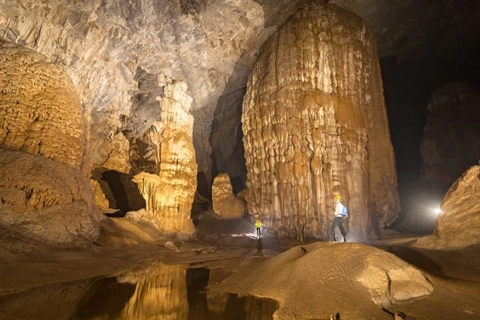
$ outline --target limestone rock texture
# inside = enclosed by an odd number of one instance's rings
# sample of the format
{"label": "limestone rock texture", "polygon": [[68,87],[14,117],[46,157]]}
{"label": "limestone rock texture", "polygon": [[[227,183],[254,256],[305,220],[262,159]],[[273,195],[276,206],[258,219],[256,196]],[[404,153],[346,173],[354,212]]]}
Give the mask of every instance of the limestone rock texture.
{"label": "limestone rock texture", "polygon": [[469,168],[450,188],[447,192],[441,204],[441,212],[437,219],[433,234],[418,240],[416,245],[421,246],[444,248],[461,248],[480,243],[480,165],[476,165]]}
{"label": "limestone rock texture", "polygon": [[420,145],[420,150],[422,161],[419,181],[412,187],[414,191],[411,206],[399,226],[405,229],[431,232],[435,227],[437,216],[433,209],[439,207],[447,191],[458,178],[462,176],[467,169],[476,164],[480,158],[480,86],[467,82],[454,82],[438,88],[430,95],[427,108],[429,112]]}
{"label": "limestone rock texture", "polygon": [[94,204],[90,183],[87,176],[90,169],[86,147],[86,126],[81,106],[73,86],[66,72],[59,66],[51,62],[45,57],[31,50],[0,40],[0,117],[1,121],[0,134],[0,226],[34,239],[54,244],[77,245],[93,240],[98,234],[99,213]]}
{"label": "limestone rock texture", "polygon": [[[210,291],[229,292],[243,295],[248,294],[273,299],[279,303],[280,307],[274,314],[274,319],[329,319],[331,314],[339,311],[343,319],[365,319],[368,314],[370,319],[384,319],[385,315],[381,309],[383,307],[389,309],[397,303],[403,303],[432,294],[435,288],[429,275],[388,252],[372,247],[355,243],[338,244],[317,242],[317,243],[295,247],[262,263],[235,273],[216,286],[211,286]],[[304,301],[315,301],[309,305]]]}
{"label": "limestone rock texture", "polygon": [[[241,102],[247,78],[259,47],[275,29],[285,21],[305,0],[271,0],[260,2],[252,0],[224,0],[122,1],[114,0],[98,1],[94,0],[61,2],[12,0],[0,3],[0,34],[3,40],[15,43],[40,53],[64,67],[71,79],[82,104],[84,113],[89,116],[89,146],[93,169],[112,170],[132,176],[142,171],[154,173],[155,161],[152,151],[155,147],[146,134],[154,122],[160,120],[156,97],[162,96],[165,83],[176,80],[183,81],[188,85],[189,95],[193,97],[192,112],[195,117],[194,130],[194,143],[199,171],[206,177],[207,184],[204,189],[208,192],[213,182],[211,148],[219,148],[219,144],[211,145],[210,138],[214,114],[218,109],[220,122],[222,110],[237,108],[241,112]],[[236,146],[238,138],[229,134],[220,145],[226,146]],[[130,164],[118,162],[124,158],[129,158]],[[244,173],[245,169],[233,169],[234,172]],[[233,159],[228,153],[224,159]],[[241,152],[241,148],[235,147],[236,152]],[[222,159],[221,167],[226,166]],[[217,103],[221,96],[223,102]],[[232,102],[232,93],[236,98]],[[240,121],[237,117],[237,129]]]}
{"label": "limestone rock texture", "polygon": [[1,60],[2,70],[0,74],[2,103],[0,111],[0,118],[2,122],[0,129],[0,144],[7,147],[52,159],[70,166],[80,168],[84,165],[84,149],[86,142],[85,125],[80,104],[69,77],[61,67],[49,62],[47,58],[26,48],[0,40]]}
{"label": "limestone rock texture", "polygon": [[230,178],[226,172],[215,177],[212,188],[212,195],[213,209],[216,215],[223,218],[232,218],[234,219],[243,217],[245,213],[245,204],[244,200],[236,197],[233,192],[231,183]]}
{"label": "limestone rock texture", "polygon": [[332,5],[310,4],[297,12],[289,21],[264,44],[250,76],[244,101],[242,118],[247,169],[248,214],[260,216],[265,225],[280,234],[301,239],[305,236],[328,239],[330,223],[333,219],[333,193],[340,193],[351,212],[348,224],[350,236],[359,240],[378,237],[382,229],[396,218],[399,206],[393,149],[391,144],[375,41],[359,17]]}
{"label": "limestone rock texture", "polygon": [[145,200],[147,214],[128,213],[127,217],[134,219],[142,219],[151,220],[160,230],[171,233],[181,233],[192,234],[194,230],[193,222],[190,218],[191,209],[197,185],[197,165],[195,159],[195,151],[192,138],[193,124],[193,117],[190,112],[192,98],[186,94],[187,87],[184,82],[172,82],[165,87],[165,96],[159,99],[162,120],[155,122],[150,131],[150,137],[156,147],[155,157],[158,168],[156,174],[141,172],[134,176],[134,181]]}
{"label": "limestone rock texture", "polygon": [[466,82],[458,82],[449,84],[439,88],[433,92],[429,99],[428,107],[429,113],[420,147],[422,159],[421,180],[444,193],[466,170],[477,163],[480,158],[480,87]]}

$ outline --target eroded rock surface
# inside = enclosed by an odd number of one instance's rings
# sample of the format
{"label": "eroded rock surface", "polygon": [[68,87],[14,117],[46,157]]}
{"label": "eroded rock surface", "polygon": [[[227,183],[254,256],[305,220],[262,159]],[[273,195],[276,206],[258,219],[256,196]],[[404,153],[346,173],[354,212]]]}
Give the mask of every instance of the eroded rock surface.
{"label": "eroded rock surface", "polygon": [[0,226],[31,238],[54,244],[71,245],[80,245],[97,238],[99,231],[98,223],[101,218],[94,204],[92,191],[87,175],[90,169],[87,153],[85,122],[80,103],[67,74],[59,67],[41,55],[25,48],[0,41],[0,62],[1,66],[0,79],[0,119],[2,123],[0,129]]}
{"label": "eroded rock surface", "polygon": [[442,213],[440,213],[437,219],[433,235],[419,239],[416,243],[420,246],[431,246],[436,247],[459,248],[480,243],[480,166],[476,165],[467,170],[449,189],[444,198],[441,207]]}
{"label": "eroded rock surface", "polygon": [[480,87],[466,82],[447,84],[438,89],[430,96],[428,106],[429,113],[421,143],[421,152],[422,160],[421,179],[433,188],[445,192],[465,171],[469,167],[477,163],[480,158]]}
{"label": "eroded rock surface", "polygon": [[155,157],[157,165],[157,174],[142,172],[134,176],[134,180],[146,202],[146,212],[131,212],[127,214],[127,218],[147,220],[153,222],[159,229],[171,233],[181,233],[192,234],[195,230],[190,215],[196,187],[197,167],[195,160],[195,153],[192,136],[193,124],[193,117],[190,112],[192,98],[186,94],[187,87],[184,82],[172,82],[165,87],[165,96],[159,99],[162,121],[155,122],[150,131],[150,137],[156,147]]}
{"label": "eroded rock surface", "polygon": [[[280,306],[275,315],[279,319],[329,319],[330,315],[340,311],[341,317],[347,319],[364,319],[366,314],[373,318],[384,319],[382,307],[388,308],[396,303],[430,295],[434,291],[434,286],[423,272],[391,254],[375,248],[359,244],[314,243],[309,245],[295,247],[259,265],[241,270],[213,288],[220,292],[231,292],[239,294],[252,294],[258,297],[267,297],[276,300]],[[304,301],[316,301],[312,304],[305,304]]]}
{"label": "eroded rock surface", "polygon": [[86,129],[81,106],[71,81],[65,71],[59,65],[49,62],[47,58],[29,49],[0,40],[0,64],[2,69],[0,73],[1,95],[0,118],[2,122],[0,129],[0,144],[7,147],[54,160],[76,168],[81,168],[84,163],[84,148],[86,148]]}
{"label": "eroded rock surface", "polygon": [[245,202],[241,199],[237,198],[233,193],[232,186],[229,175],[227,174],[221,174],[214,178],[212,189],[212,195],[213,209],[215,214],[223,218],[241,218],[245,213]]}
{"label": "eroded rock surface", "polygon": [[412,204],[401,223],[400,227],[405,229],[431,232],[435,226],[437,215],[433,210],[439,207],[447,191],[458,178],[462,176],[467,169],[476,164],[480,158],[480,87],[467,82],[456,82],[441,87],[435,90],[429,98],[428,107],[429,112],[420,146],[422,161],[420,179],[412,187],[415,191],[412,197]]}
{"label": "eroded rock surface", "polygon": [[322,6],[312,4],[299,11],[277,32],[264,45],[250,77],[244,102],[242,115],[246,163],[247,161],[248,212],[253,215],[259,215],[267,226],[277,231],[279,235],[287,235],[301,239],[306,236],[328,239],[330,224],[333,218],[333,193],[342,193],[351,213],[349,225],[351,235],[360,239],[364,239],[378,236],[379,230],[393,221],[399,209],[394,158],[388,127],[375,42],[360,18],[333,5]]}

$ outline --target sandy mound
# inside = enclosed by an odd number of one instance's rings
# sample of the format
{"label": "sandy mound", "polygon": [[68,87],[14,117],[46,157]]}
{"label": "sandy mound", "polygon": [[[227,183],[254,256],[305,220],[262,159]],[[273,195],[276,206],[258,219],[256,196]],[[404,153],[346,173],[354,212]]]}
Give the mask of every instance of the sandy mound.
{"label": "sandy mound", "polygon": [[244,269],[228,278],[213,289],[222,292],[231,292],[239,294],[247,294],[274,299],[279,302],[280,308],[274,315],[280,319],[329,319],[330,315],[339,312],[342,319],[363,319],[367,313],[370,319],[391,319],[391,315],[382,311],[382,307],[391,308],[396,302],[429,295],[434,289],[432,284],[422,272],[395,256],[379,249],[356,243],[315,243],[308,245],[295,247],[261,264]]}

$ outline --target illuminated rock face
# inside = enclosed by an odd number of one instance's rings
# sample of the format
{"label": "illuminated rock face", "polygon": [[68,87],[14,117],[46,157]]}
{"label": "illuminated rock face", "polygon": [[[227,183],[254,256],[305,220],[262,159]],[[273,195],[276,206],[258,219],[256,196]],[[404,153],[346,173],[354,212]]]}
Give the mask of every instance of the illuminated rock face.
{"label": "illuminated rock face", "polygon": [[78,168],[82,167],[84,154],[83,148],[86,144],[84,123],[82,115],[82,110],[71,81],[63,69],[47,61],[45,57],[30,50],[3,41],[0,42],[2,73],[0,73],[2,105],[0,109],[0,118],[3,124],[0,128],[0,144],[18,150],[41,156]]}
{"label": "illuminated rock face", "polygon": [[279,235],[287,235],[301,239],[305,236],[328,238],[328,230],[333,217],[333,194],[337,192],[343,195],[345,204],[349,206],[351,214],[348,224],[350,235],[360,239],[376,237],[384,226],[394,220],[399,210],[395,166],[383,96],[383,91],[375,43],[373,38],[359,18],[332,5],[325,6],[312,4],[296,13],[288,22],[265,43],[250,76],[244,101],[242,118],[246,161],[247,165],[248,211],[251,215],[260,215],[267,227],[277,230]]}
{"label": "illuminated rock face", "polygon": [[416,184],[412,186],[411,206],[402,221],[400,227],[412,231],[431,233],[435,227],[437,216],[434,209],[439,207],[447,191],[458,178],[463,175],[466,170],[477,163],[480,158],[480,87],[467,82],[454,82],[438,88],[429,96],[428,107],[429,112],[420,145],[420,151],[422,159],[421,173],[420,178]]}
{"label": "illuminated rock face", "polygon": [[[154,123],[150,132],[150,138],[156,146],[156,162],[158,166],[158,175],[144,172],[135,175],[134,180],[146,202],[147,215],[143,215],[139,218],[151,221],[161,230],[173,233],[177,232],[190,234],[194,232],[194,227],[190,217],[191,209],[196,188],[196,182],[197,166],[195,160],[195,152],[192,141],[193,117],[189,112],[192,98],[186,94],[187,86],[182,82],[174,82],[165,86],[164,97],[160,98],[161,116],[162,120]],[[138,215],[129,212],[126,216],[137,220]]]}
{"label": "illuminated rock face", "polygon": [[93,196],[87,176],[88,168],[88,158],[85,153],[86,148],[85,125],[81,106],[69,78],[62,69],[39,54],[24,48],[0,41],[0,63],[2,71],[0,75],[0,155],[0,226],[46,242],[70,245],[80,245],[85,240],[93,240],[98,234],[99,214],[93,203]]}
{"label": "illuminated rock face", "polygon": [[460,248],[480,243],[480,166],[476,165],[468,169],[450,188],[447,192],[443,200],[441,207],[442,213],[440,213],[437,219],[433,235],[419,239],[417,244],[421,246],[444,248]]}
{"label": "illuminated rock face", "polygon": [[223,218],[238,218],[242,217],[245,213],[245,204],[243,200],[236,198],[233,193],[230,178],[227,174],[219,174],[214,180],[212,188],[212,193],[213,209],[215,214]]}

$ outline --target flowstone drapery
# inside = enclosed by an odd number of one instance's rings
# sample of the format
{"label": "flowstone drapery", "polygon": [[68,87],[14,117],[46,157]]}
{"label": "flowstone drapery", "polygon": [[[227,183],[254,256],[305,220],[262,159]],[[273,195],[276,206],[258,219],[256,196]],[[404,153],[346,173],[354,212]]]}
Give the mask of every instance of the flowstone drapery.
{"label": "flowstone drapery", "polygon": [[333,218],[333,193],[342,193],[351,213],[348,223],[350,239],[363,239],[376,237],[385,224],[392,222],[399,210],[393,149],[391,145],[379,66],[375,42],[360,18],[333,5],[312,4],[298,11],[288,22],[265,43],[250,76],[244,101],[242,118],[246,161],[247,165],[248,209],[250,215],[259,215],[267,227],[277,231],[280,236],[285,235],[301,239],[305,236],[327,239],[329,235],[329,226]]}
{"label": "flowstone drapery", "polygon": [[192,141],[193,117],[190,113],[192,98],[186,94],[187,88],[185,82],[177,81],[166,85],[164,89],[164,97],[159,98],[161,109],[161,121],[156,121],[150,130],[150,137],[156,148],[156,162],[158,166],[157,174],[142,172],[134,176],[133,180],[137,185],[139,190],[146,202],[146,211],[131,212],[126,215],[132,219],[142,219],[151,221],[161,230],[170,233],[181,233],[190,234],[194,233],[194,226],[190,218],[191,208],[196,188],[196,182],[197,166],[195,160],[195,152]]}

